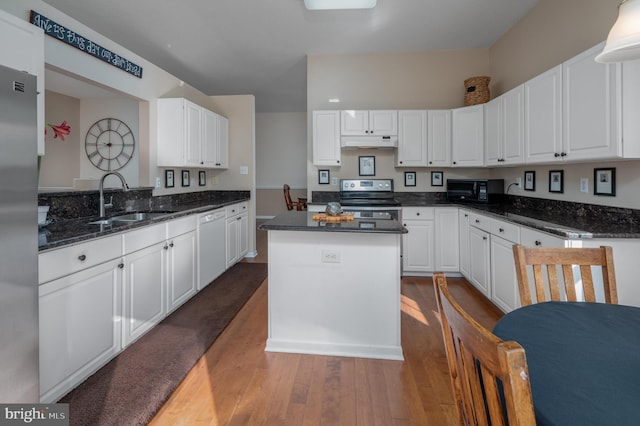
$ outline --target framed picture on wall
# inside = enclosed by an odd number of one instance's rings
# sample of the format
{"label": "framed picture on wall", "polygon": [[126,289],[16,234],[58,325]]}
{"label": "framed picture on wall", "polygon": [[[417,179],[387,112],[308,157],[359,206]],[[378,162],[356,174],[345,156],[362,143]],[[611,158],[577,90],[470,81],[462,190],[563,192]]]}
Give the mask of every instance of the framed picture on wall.
{"label": "framed picture on wall", "polygon": [[407,187],[412,186],[416,186],[416,172],[404,172],[404,185]]}
{"label": "framed picture on wall", "polygon": [[174,170],[165,170],[165,187],[167,188],[171,188],[175,186],[174,183]]}
{"label": "framed picture on wall", "polygon": [[549,173],[549,192],[556,193],[563,193],[563,170],[550,170]]}
{"label": "framed picture on wall", "polygon": [[206,186],[206,172],[204,171],[199,171],[199,186]]}
{"label": "framed picture on wall", "polygon": [[524,174],[524,190],[531,191],[535,191],[535,171],[525,171]]}
{"label": "framed picture on wall", "polygon": [[594,168],[594,195],[616,196],[615,179],[615,168]]}
{"label": "framed picture on wall", "polygon": [[441,171],[432,171],[431,174],[431,186],[444,186],[443,179],[443,172]]}
{"label": "framed picture on wall", "polygon": [[188,170],[182,170],[182,185],[183,187],[187,187],[190,186],[190,171]]}
{"label": "framed picture on wall", "polygon": [[375,176],[375,156],[359,156],[359,176]]}
{"label": "framed picture on wall", "polygon": [[321,184],[329,184],[330,182],[330,171],[328,170],[319,170],[318,173],[318,183]]}

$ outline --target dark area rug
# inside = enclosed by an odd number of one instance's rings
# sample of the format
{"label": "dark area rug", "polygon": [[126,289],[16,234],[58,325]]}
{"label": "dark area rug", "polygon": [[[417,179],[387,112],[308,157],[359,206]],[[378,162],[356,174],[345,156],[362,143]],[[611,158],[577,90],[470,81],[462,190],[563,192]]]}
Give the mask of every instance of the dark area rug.
{"label": "dark area rug", "polygon": [[234,317],[267,276],[267,264],[251,263],[237,263],[182,306],[59,401],[63,403],[70,403],[70,425],[144,425],[151,419],[194,365]]}

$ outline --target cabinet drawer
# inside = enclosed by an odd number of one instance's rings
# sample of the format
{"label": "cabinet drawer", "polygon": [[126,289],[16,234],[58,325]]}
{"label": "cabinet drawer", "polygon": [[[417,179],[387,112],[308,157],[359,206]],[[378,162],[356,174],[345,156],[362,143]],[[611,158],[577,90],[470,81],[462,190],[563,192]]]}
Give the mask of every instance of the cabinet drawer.
{"label": "cabinet drawer", "polygon": [[491,233],[505,239],[517,244],[520,242],[520,226],[512,223],[505,222],[498,220],[492,220],[492,226]]}
{"label": "cabinet drawer", "polygon": [[248,211],[248,202],[243,202],[230,205],[226,207],[226,214],[227,218],[231,217],[244,212]]}
{"label": "cabinet drawer", "polygon": [[492,229],[492,224],[494,220],[486,216],[471,212],[470,215],[470,225],[477,228],[481,229],[487,232],[491,233]]}
{"label": "cabinet drawer", "polygon": [[408,220],[434,220],[435,212],[435,207],[402,207],[402,216],[403,220],[407,219]]}
{"label": "cabinet drawer", "polygon": [[122,256],[122,235],[113,235],[66,247],[39,254],[39,283],[43,283],[99,264],[118,257]]}
{"label": "cabinet drawer", "polygon": [[197,226],[197,215],[194,214],[183,218],[176,219],[168,222],[167,227],[167,238],[172,238],[183,234],[191,231],[195,231]]}
{"label": "cabinet drawer", "polygon": [[143,227],[143,228],[128,232],[124,234],[123,239],[124,254],[132,253],[146,247],[165,240],[166,230],[166,223],[161,223],[155,225]]}
{"label": "cabinet drawer", "polygon": [[568,241],[563,238],[522,226],[521,229],[521,244],[530,247],[569,247]]}

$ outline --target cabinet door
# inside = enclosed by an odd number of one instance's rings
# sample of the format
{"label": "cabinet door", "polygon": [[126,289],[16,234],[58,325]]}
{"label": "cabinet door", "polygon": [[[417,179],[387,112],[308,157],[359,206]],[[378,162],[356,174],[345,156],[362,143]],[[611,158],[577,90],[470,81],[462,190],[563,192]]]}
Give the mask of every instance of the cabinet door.
{"label": "cabinet door", "polygon": [[548,163],[561,161],[560,155],[563,150],[562,135],[562,65],[559,65],[524,83],[524,129],[525,163]]}
{"label": "cabinet door", "polygon": [[501,165],[504,160],[503,147],[502,116],[502,97],[497,97],[485,104],[485,111],[484,115],[485,121],[485,165]]}
{"label": "cabinet door", "polygon": [[428,165],[435,167],[451,167],[451,110],[428,110],[427,115],[428,125],[427,123],[428,142]]}
{"label": "cabinet door", "polygon": [[238,237],[240,224],[236,216],[227,218],[226,223],[226,238],[227,242],[226,255],[226,263],[228,269],[230,267],[238,261],[239,257]]}
{"label": "cabinet door", "polygon": [[452,164],[459,167],[480,166],[484,165],[484,105],[475,105],[468,107],[460,108],[452,110]]}
{"label": "cabinet door", "polygon": [[408,233],[404,234],[402,239],[403,243],[402,259],[403,267],[403,273],[410,272],[430,272],[434,271],[435,258],[434,249],[434,220],[415,220],[409,219],[403,221],[403,226],[408,229]]}
{"label": "cabinet door", "polygon": [[215,168],[228,168],[229,136],[228,138],[229,130],[229,122],[227,118],[219,115],[217,115],[217,127],[218,135],[216,139],[217,142],[216,147],[216,155]]}
{"label": "cabinet door", "polygon": [[399,127],[398,132],[398,143],[396,165],[400,167],[413,167],[428,166],[427,153],[427,110],[400,110],[398,114]]}
{"label": "cabinet door", "polygon": [[621,155],[619,136],[621,132],[619,119],[621,96],[621,64],[602,64],[594,61],[595,56],[602,51],[603,44],[600,44],[563,63],[563,86],[564,90],[563,121],[563,135],[565,152],[567,161],[590,159],[615,158]]}
{"label": "cabinet door", "polygon": [[507,313],[520,306],[518,293],[518,287],[512,246],[514,242],[492,235],[491,240],[490,258],[491,262],[491,300],[495,304],[503,311]]}
{"label": "cabinet door", "polygon": [[197,256],[196,247],[196,231],[191,231],[168,240],[167,261],[167,275],[166,279],[167,287],[167,313],[171,312],[191,297],[196,291],[197,266],[196,262]]}
{"label": "cabinet door", "polygon": [[524,86],[520,85],[501,96],[502,110],[502,125],[501,129],[502,139],[502,160],[501,164],[516,165],[524,163]]}
{"label": "cabinet door", "polygon": [[435,209],[435,270],[446,272],[459,272],[460,268],[459,261],[459,239],[458,208],[449,208],[439,207]]}
{"label": "cabinet door", "polygon": [[459,218],[459,261],[460,273],[466,278],[470,278],[470,259],[469,236],[469,230],[470,216],[467,210],[460,209],[458,214]]}
{"label": "cabinet door", "polygon": [[340,135],[340,111],[313,111],[312,118],[313,165],[332,166],[339,166],[341,158]]}
{"label": "cabinet door", "polygon": [[121,259],[116,259],[61,278],[39,286],[40,386],[41,402],[54,402],[64,395],[118,353],[121,349],[121,296],[122,276]]}
{"label": "cabinet door", "polygon": [[202,109],[203,128],[201,151],[201,156],[200,167],[212,168],[216,167],[217,159],[218,133],[218,122],[217,115],[211,111]]}
{"label": "cabinet door", "polygon": [[196,167],[201,166],[201,154],[203,117],[202,119],[203,112],[202,108],[197,105],[187,101],[185,101],[185,162],[187,166],[192,166]]}
{"label": "cabinet door", "polygon": [[239,215],[237,219],[239,223],[238,232],[238,260],[242,259],[248,252],[248,213],[244,213]]}
{"label": "cabinet door", "polygon": [[369,111],[365,110],[342,110],[339,121],[340,125],[340,134],[343,135],[350,136],[369,135]]}
{"label": "cabinet door", "polygon": [[469,250],[471,254],[470,259],[470,270],[469,281],[484,295],[488,298],[491,298],[490,289],[490,240],[490,234],[478,228],[471,226],[469,229]]}
{"label": "cabinet door", "polygon": [[375,110],[369,112],[369,134],[385,136],[386,135],[398,135],[398,113],[394,110]]}
{"label": "cabinet door", "polygon": [[164,241],[128,255],[125,258],[125,275],[123,285],[123,346],[127,346],[144,334],[166,316],[165,291],[166,285],[165,280],[166,260],[165,251],[169,249]]}

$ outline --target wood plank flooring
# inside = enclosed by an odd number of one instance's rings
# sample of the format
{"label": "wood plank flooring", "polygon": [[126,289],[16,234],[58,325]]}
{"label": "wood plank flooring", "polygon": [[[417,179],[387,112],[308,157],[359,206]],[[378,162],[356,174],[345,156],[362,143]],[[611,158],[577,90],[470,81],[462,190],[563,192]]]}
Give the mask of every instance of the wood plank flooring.
{"label": "wood plank flooring", "polygon": [[[402,343],[405,361],[396,361],[264,352],[267,335],[267,284],[266,280],[221,335],[198,362],[150,423],[156,425],[428,425],[440,426],[457,424],[431,278],[405,277],[402,281]],[[500,316],[499,311],[473,290],[465,280],[452,278],[449,283],[452,294],[482,324],[491,328]],[[266,232],[257,231],[258,257],[248,261],[266,261]]]}

